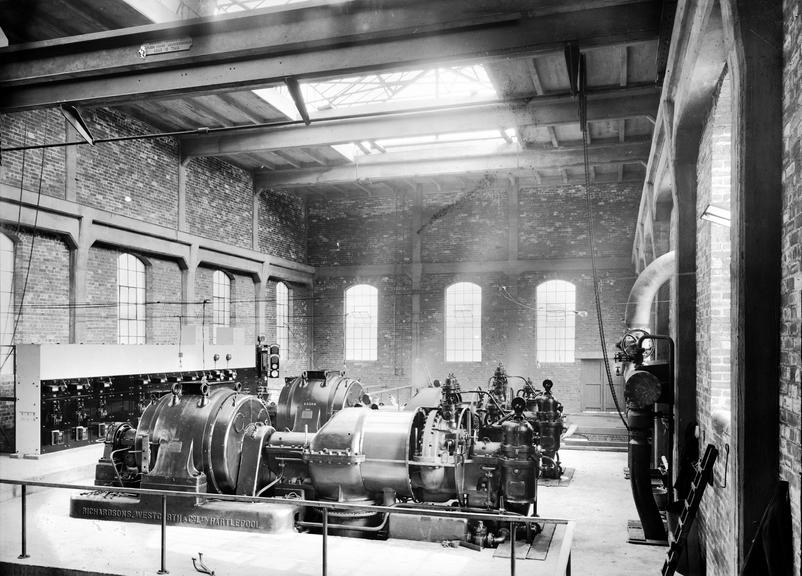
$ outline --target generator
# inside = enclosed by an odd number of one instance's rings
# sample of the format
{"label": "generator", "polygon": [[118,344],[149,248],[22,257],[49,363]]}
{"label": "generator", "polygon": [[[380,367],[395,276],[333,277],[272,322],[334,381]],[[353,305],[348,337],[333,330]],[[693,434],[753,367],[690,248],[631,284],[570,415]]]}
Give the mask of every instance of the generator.
{"label": "generator", "polygon": [[[96,468],[96,485],[119,486],[120,493],[83,494],[72,498],[71,515],[80,517],[148,521],[158,521],[159,498],[125,494],[125,487],[190,491],[198,497],[175,499],[168,522],[261,531],[320,527],[312,507],[304,508],[303,500],[404,506],[416,503],[472,511],[505,512],[528,516],[537,514],[537,481],[541,468],[541,439],[538,422],[552,422],[538,416],[538,402],[510,392],[503,398],[481,389],[463,389],[453,373],[435,386],[423,390],[401,411],[376,410],[366,401],[362,383],[338,371],[310,371],[286,380],[274,411],[261,399],[228,382],[204,380],[172,384],[170,391],[146,406],[137,425],[118,421],[107,429],[104,454]],[[334,534],[403,538],[403,522],[394,523],[392,514],[333,509],[328,526]],[[495,546],[506,539],[504,527],[465,521],[456,529],[461,539],[478,546]],[[273,497],[298,501],[297,507],[279,507],[212,501],[215,493]],[[237,521],[220,521],[221,512]],[[443,535],[435,532],[428,537],[444,539]]]}

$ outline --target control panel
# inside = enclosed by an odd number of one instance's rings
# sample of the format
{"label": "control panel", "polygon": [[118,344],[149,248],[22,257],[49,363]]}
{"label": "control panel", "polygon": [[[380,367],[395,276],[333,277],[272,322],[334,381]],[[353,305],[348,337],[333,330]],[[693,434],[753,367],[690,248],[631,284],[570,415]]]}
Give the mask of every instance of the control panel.
{"label": "control panel", "polygon": [[255,368],[141,374],[101,377],[45,380],[41,382],[41,452],[46,453],[89,444],[105,438],[108,425],[114,422],[126,421],[136,425],[141,414],[148,405],[170,391],[173,385],[205,380],[211,386],[222,384],[232,386],[239,382],[243,392],[256,395],[263,390]]}
{"label": "control panel", "polygon": [[15,376],[13,393],[15,421],[14,456],[35,458],[42,454],[90,444],[104,439],[109,425],[122,420],[136,425],[145,408],[177,385],[205,381],[210,386],[239,384],[242,391],[266,398],[268,378],[256,369],[254,346],[240,345],[87,345],[28,344],[16,346]]}

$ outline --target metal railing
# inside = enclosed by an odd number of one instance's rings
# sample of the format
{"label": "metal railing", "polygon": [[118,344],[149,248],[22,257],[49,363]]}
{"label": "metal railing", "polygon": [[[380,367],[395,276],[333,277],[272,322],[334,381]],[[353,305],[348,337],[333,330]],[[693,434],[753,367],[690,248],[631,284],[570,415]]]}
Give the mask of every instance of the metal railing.
{"label": "metal railing", "polygon": [[[144,496],[161,496],[161,553],[159,574],[167,574],[166,557],[167,501],[169,497],[184,498],[195,498],[207,496],[216,500],[250,503],[284,504],[298,507],[318,509],[322,514],[321,532],[322,536],[322,576],[326,576],[328,568],[328,516],[330,510],[364,512],[421,516],[476,520],[507,523],[510,531],[510,576],[516,576],[515,540],[516,528],[520,525],[529,525],[539,523],[570,524],[569,520],[531,517],[501,513],[490,513],[421,507],[400,507],[340,502],[283,498],[204,493],[200,494],[195,492],[89,485],[81,485],[0,478],[0,484],[21,485],[21,552],[18,559],[30,558],[27,552],[27,486],[73,490],[133,494]],[[570,548],[565,565],[565,574],[570,574]]]}

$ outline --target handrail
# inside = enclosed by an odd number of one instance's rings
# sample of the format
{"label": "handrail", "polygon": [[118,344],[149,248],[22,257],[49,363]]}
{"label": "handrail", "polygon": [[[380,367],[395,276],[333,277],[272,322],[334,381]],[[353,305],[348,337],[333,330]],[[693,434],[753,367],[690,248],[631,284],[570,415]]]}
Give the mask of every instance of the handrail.
{"label": "handrail", "polygon": [[506,514],[500,514],[431,509],[425,507],[411,508],[397,508],[388,506],[314,500],[222,494],[155,489],[131,488],[115,486],[82,485],[23,480],[16,480],[0,478],[0,484],[23,485],[47,488],[52,488],[136,494],[156,496],[173,496],[187,498],[209,497],[218,500],[241,502],[259,502],[273,504],[288,504],[298,506],[334,510],[350,510],[366,512],[423,515],[439,517],[462,518],[487,521],[512,522],[528,524],[545,521],[565,524],[568,520],[561,519],[549,519]]}
{"label": "handrail", "polygon": [[[328,514],[330,510],[349,510],[387,514],[416,515],[450,518],[458,518],[509,523],[511,534],[515,534],[516,525],[543,522],[568,525],[570,520],[521,516],[502,513],[489,513],[455,510],[445,510],[427,506],[409,507],[400,507],[314,500],[192,492],[157,489],[130,488],[115,486],[82,485],[28,480],[19,480],[0,478],[0,484],[18,485],[22,487],[21,495],[22,533],[20,559],[29,557],[27,553],[26,520],[26,499],[28,486],[87,491],[122,493],[161,497],[161,567],[157,574],[167,574],[166,563],[166,515],[168,497],[189,498],[208,497],[217,500],[254,503],[281,504],[321,509],[323,513],[322,532],[322,575],[326,576],[328,564],[327,553],[328,523]],[[511,576],[515,576],[515,562],[514,541],[511,545],[510,572]],[[567,559],[570,566],[570,552]]]}

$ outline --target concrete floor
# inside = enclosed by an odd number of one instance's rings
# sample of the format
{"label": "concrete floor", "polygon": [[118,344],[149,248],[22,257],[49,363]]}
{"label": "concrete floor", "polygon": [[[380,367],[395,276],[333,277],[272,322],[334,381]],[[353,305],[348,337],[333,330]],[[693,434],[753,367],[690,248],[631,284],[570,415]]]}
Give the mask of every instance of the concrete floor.
{"label": "concrete floor", "polygon": [[641,576],[659,574],[668,548],[627,544],[627,520],[638,519],[628,481],[624,479],[623,469],[627,464],[627,453],[586,451],[566,451],[562,456],[563,465],[575,468],[574,478],[568,487],[538,488],[538,511],[541,516],[571,519],[576,521],[572,557],[573,575],[610,576]]}
{"label": "concrete floor", "polygon": [[[564,464],[576,469],[573,480],[567,487],[539,487],[539,512],[542,517],[576,520],[572,552],[573,574],[635,576],[659,573],[667,549],[627,544],[626,521],[636,517],[627,481],[622,477],[627,455],[622,453],[570,451],[563,456]],[[69,493],[59,490],[46,490],[30,496],[29,549],[31,556],[24,564],[60,566],[114,574],[154,574],[159,566],[159,527],[154,525],[73,519],[68,517]],[[265,566],[271,574],[320,574],[320,536],[304,534],[265,535],[194,528],[169,527],[167,567],[172,574],[196,574],[190,559],[201,550],[210,567],[220,576],[263,572],[257,567]],[[332,537],[329,544],[330,574],[461,574],[508,573],[508,560],[492,559],[492,551],[478,553],[465,549],[444,549],[435,544],[393,540],[382,543]],[[0,504],[3,526],[0,536],[0,562],[19,562],[19,499],[10,499]],[[4,459],[0,460],[0,477],[23,477],[27,467],[37,478],[61,481],[57,478],[46,478],[47,460],[34,463]],[[72,457],[60,456],[51,458],[61,469],[55,476],[63,476],[66,463],[75,460],[69,468],[86,470],[96,459],[95,451],[85,451]],[[543,574],[533,561],[519,563],[519,574]],[[90,478],[69,480],[76,483],[92,483]]]}

